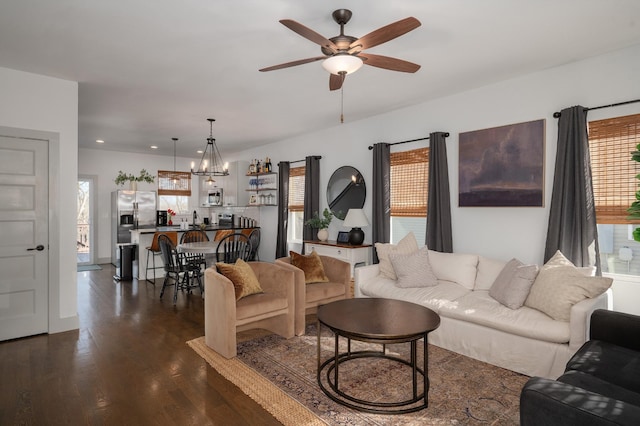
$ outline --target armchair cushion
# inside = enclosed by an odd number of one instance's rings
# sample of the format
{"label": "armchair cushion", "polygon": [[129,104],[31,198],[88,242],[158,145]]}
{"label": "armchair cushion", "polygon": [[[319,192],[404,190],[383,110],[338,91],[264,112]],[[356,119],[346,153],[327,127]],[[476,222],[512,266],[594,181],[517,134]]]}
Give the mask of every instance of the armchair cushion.
{"label": "armchair cushion", "polygon": [[242,298],[253,294],[262,293],[263,291],[257,278],[252,268],[245,262],[241,259],[237,259],[236,264],[228,264],[220,262],[216,264],[218,271],[232,282],[234,287],[236,302]]}
{"label": "armchair cushion", "polygon": [[305,276],[305,284],[321,282],[329,282],[329,280],[325,273],[322,261],[317,253],[313,251],[308,255],[302,255],[292,251],[290,251],[291,263],[294,266],[302,270]]}

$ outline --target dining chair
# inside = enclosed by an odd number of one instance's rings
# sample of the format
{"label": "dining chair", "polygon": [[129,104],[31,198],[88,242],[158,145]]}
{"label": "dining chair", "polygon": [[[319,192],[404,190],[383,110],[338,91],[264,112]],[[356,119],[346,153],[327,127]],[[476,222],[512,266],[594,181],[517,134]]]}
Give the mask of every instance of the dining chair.
{"label": "dining chair", "polygon": [[[183,233],[180,239],[180,244],[186,243],[197,242],[206,242],[210,241],[205,231],[201,230],[189,230]],[[207,266],[206,258],[204,254],[194,253],[185,253],[185,259],[195,273],[196,268],[206,268]]]}
{"label": "dining chair", "polygon": [[249,260],[254,261],[259,261],[258,249],[260,244],[261,234],[259,228],[254,228],[249,235],[249,240],[251,244],[251,249],[249,257]]}
{"label": "dining chair", "polygon": [[158,241],[164,263],[165,277],[160,295],[161,300],[166,287],[171,286],[171,280],[174,288],[173,304],[176,304],[178,290],[185,290],[190,294],[194,288],[199,288],[202,295],[204,291],[201,275],[199,267],[196,275],[185,259],[184,253],[178,252],[174,243],[168,236],[163,234],[158,237]]}
{"label": "dining chair", "polygon": [[[155,286],[156,273],[156,269],[164,268],[161,266],[156,266],[155,257],[161,255],[160,247],[158,241],[159,236],[163,234],[167,235],[176,246],[177,244],[177,231],[168,231],[166,232],[155,232],[152,241],[151,245],[146,247],[147,253],[145,273],[145,280],[154,284]],[[151,269],[153,272],[153,281],[148,278],[148,271]],[[149,261],[150,257],[152,261],[152,268],[149,267]]]}
{"label": "dining chair", "polygon": [[240,232],[237,232],[226,236],[220,240],[216,249],[216,262],[233,263],[238,259],[242,259],[244,261],[248,261],[251,253],[251,243],[248,237]]}

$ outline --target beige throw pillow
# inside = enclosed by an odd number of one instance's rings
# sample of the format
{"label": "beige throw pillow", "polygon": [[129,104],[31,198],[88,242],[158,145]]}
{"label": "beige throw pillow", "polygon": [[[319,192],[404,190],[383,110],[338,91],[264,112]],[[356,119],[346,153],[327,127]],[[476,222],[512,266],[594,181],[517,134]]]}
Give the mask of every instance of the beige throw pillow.
{"label": "beige throw pillow", "polygon": [[236,301],[252,294],[262,293],[263,291],[255,274],[251,266],[239,258],[234,265],[220,262],[216,264],[217,270],[232,282],[234,287]]}
{"label": "beige throw pillow", "polygon": [[395,285],[401,288],[426,287],[434,286],[438,284],[437,279],[433,272],[429,260],[428,249],[425,245],[423,248],[412,254],[408,255],[405,254],[391,253],[389,257],[397,278]]}
{"label": "beige throw pillow", "polygon": [[612,285],[612,278],[586,276],[583,271],[576,267],[558,251],[541,269],[525,302],[525,306],[536,309],[559,321],[569,322],[572,306],[580,301],[598,296],[607,290]]}
{"label": "beige throw pillow", "polygon": [[504,306],[514,310],[522,307],[538,274],[539,269],[537,265],[526,265],[514,258],[507,263],[494,282],[489,291],[489,295]]}
{"label": "beige throw pillow", "polygon": [[418,251],[418,245],[413,233],[409,233],[399,241],[397,245],[386,243],[376,243],[375,245],[377,254],[379,261],[379,270],[381,275],[391,279],[396,280],[397,278],[389,257],[391,253],[407,255],[414,253]]}

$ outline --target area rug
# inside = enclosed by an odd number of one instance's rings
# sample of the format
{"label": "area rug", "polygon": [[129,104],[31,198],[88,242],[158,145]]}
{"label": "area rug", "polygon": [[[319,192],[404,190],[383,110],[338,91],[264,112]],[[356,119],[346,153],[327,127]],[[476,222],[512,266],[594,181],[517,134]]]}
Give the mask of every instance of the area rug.
{"label": "area rug", "polygon": [[[191,347],[225,378],[233,383],[285,425],[314,425],[318,424],[339,425],[513,425],[519,424],[519,394],[528,377],[503,369],[430,345],[428,349],[430,390],[428,407],[415,413],[387,415],[366,413],[343,406],[328,398],[318,386],[316,377],[317,361],[317,338],[315,325],[307,325],[306,335],[287,340],[276,335],[269,335],[238,343],[238,357],[228,361],[206,346],[203,337],[186,342]],[[410,392],[410,375],[407,368],[388,361],[367,359],[347,362],[341,367],[340,387],[352,395],[377,400],[402,400],[405,388]],[[321,336],[321,355],[324,360],[333,353],[334,339],[330,332],[323,330]],[[387,350],[402,357],[407,356],[408,345],[387,345]],[[351,350],[371,349],[369,344],[354,342]]]}
{"label": "area rug", "polygon": [[91,265],[79,265],[77,266],[77,270],[78,272],[89,271],[98,270],[102,270],[102,267],[98,265],[94,264],[89,264]]}

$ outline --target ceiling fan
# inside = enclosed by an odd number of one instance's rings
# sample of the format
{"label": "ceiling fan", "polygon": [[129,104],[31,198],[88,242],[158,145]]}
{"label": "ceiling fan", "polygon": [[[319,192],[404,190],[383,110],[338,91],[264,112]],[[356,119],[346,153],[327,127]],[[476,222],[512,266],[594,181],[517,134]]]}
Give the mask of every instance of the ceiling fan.
{"label": "ceiling fan", "polygon": [[409,17],[377,29],[362,37],[358,38],[344,34],[344,27],[352,17],[352,11],[345,9],[338,9],[333,12],[332,17],[340,26],[340,35],[328,39],[296,21],[285,19],[278,21],[288,28],[311,41],[321,46],[322,56],[298,60],[260,69],[261,72],[271,71],[323,60],[323,67],[330,72],[329,86],[330,90],[336,90],[342,87],[346,75],[358,70],[363,64],[394,71],[414,73],[419,69],[420,65],[399,59],[375,54],[363,53],[363,51],[396,38],[420,26],[420,22],[415,17]]}

